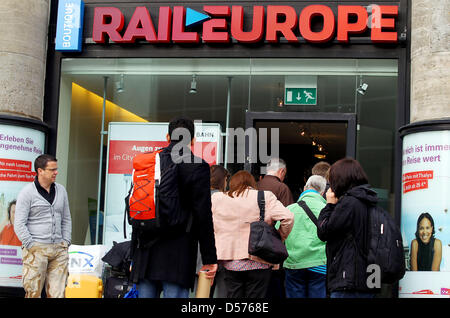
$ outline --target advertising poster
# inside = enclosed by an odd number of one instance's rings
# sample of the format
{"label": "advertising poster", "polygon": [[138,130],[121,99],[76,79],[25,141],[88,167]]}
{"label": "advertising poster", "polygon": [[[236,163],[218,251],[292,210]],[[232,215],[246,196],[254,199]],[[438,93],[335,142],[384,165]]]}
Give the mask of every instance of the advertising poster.
{"label": "advertising poster", "polygon": [[22,287],[22,263],[21,244],[14,232],[13,225],[15,210],[15,201],[20,190],[29,182],[33,181],[35,176],[34,167],[33,168],[35,158],[44,152],[45,140],[45,136],[44,132],[24,127],[0,124],[0,286]]}
{"label": "advertising poster", "polygon": [[[142,153],[155,151],[165,147],[168,145],[166,138],[168,131],[168,123],[140,123],[110,122],[108,130],[108,145],[106,182],[105,197],[105,204],[104,237],[103,244],[107,246],[113,246],[113,241],[120,242],[124,241],[124,221],[125,199],[131,186],[132,172],[132,161],[135,156]],[[219,124],[209,123],[195,123],[195,127],[196,141],[192,150],[195,155],[202,158],[211,165],[216,164],[219,160],[219,155],[221,152],[221,128]],[[131,237],[131,226],[126,222],[126,232],[128,241]]]}
{"label": "advertising poster", "polygon": [[401,229],[404,242],[407,271],[404,277],[399,283],[399,297],[450,297],[450,159],[450,130],[417,132],[403,137],[402,172],[402,194]]}

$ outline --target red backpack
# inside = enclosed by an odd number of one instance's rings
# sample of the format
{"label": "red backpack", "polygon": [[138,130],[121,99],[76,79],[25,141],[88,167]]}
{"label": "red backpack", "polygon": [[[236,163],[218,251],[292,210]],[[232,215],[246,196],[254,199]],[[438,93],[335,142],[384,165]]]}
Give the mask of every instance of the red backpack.
{"label": "red backpack", "polygon": [[[160,161],[159,154],[161,150],[155,152],[140,154],[133,158],[133,164],[132,183],[128,194],[125,199],[125,215],[128,219],[128,223],[134,228],[146,229],[150,229],[159,227],[158,199],[160,178]],[[124,236],[126,239],[126,226],[124,221]]]}
{"label": "red backpack", "polygon": [[128,212],[129,222],[133,227],[146,228],[151,227],[158,222],[158,217],[157,213],[158,209],[157,204],[159,185],[161,176],[159,154],[161,150],[150,153],[140,154],[133,159],[133,167],[132,182],[133,184],[129,198],[129,210]]}
{"label": "red backpack", "polygon": [[[157,235],[172,230],[182,229],[186,231],[190,231],[191,216],[181,208],[178,187],[178,168],[171,158],[170,153],[163,152],[162,148],[161,150],[149,153],[140,154],[133,158],[133,164],[132,184],[129,192],[125,199],[125,216],[134,230],[143,230],[148,233]],[[124,236],[126,239],[126,225],[124,219]]]}

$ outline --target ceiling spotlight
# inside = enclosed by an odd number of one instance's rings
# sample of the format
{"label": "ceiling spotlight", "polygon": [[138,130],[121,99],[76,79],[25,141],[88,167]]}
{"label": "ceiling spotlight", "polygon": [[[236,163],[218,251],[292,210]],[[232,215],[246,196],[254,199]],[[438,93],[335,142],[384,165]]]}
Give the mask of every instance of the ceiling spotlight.
{"label": "ceiling spotlight", "polygon": [[120,76],[120,80],[115,82],[116,90],[117,93],[122,93],[124,90],[124,74],[121,74]]}
{"label": "ceiling spotlight", "polygon": [[[282,107],[284,106],[284,102],[282,97],[277,97],[277,105],[278,107]],[[280,82],[278,83],[278,87],[279,95],[282,96],[283,94],[282,83]]]}
{"label": "ceiling spotlight", "polygon": [[191,94],[196,94],[197,92],[197,87],[196,76],[194,73],[192,76],[191,86],[189,92]]}
{"label": "ceiling spotlight", "polygon": [[364,95],[365,95],[366,91],[367,91],[368,85],[367,83],[362,83],[356,90],[359,94]]}
{"label": "ceiling spotlight", "polygon": [[279,107],[283,107],[284,103],[282,98],[278,97],[277,100],[277,106]]}

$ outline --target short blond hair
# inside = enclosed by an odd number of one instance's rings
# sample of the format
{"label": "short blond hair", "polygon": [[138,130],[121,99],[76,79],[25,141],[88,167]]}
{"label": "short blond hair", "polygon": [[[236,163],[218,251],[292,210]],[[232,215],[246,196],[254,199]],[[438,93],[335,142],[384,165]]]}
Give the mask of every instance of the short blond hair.
{"label": "short blond hair", "polygon": [[330,167],[330,165],[328,162],[324,161],[320,161],[314,165],[311,172],[313,176],[314,175],[319,175],[325,178]]}

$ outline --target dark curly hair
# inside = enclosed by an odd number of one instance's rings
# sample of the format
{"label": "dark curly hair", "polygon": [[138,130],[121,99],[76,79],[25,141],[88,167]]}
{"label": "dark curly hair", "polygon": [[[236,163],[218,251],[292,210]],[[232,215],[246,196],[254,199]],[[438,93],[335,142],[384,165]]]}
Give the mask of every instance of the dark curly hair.
{"label": "dark curly hair", "polygon": [[334,163],[330,168],[328,172],[328,176],[330,187],[335,194],[336,197],[339,198],[344,195],[347,191],[356,186],[362,185],[368,183],[368,178],[365,172],[362,167],[358,161],[352,158],[343,158]]}
{"label": "dark curly hair", "polygon": [[421,221],[425,218],[427,218],[430,222],[433,229],[432,232],[432,236],[434,237],[435,232],[434,221],[431,215],[430,214],[425,212],[420,215],[417,221],[417,225],[415,235],[416,239],[419,240],[419,226]]}
{"label": "dark curly hair", "polygon": [[[189,141],[190,142],[194,137],[194,123],[191,119],[184,117],[179,117],[171,120],[169,124],[168,131],[171,141],[182,141],[178,138],[183,137],[189,137],[186,135],[188,132],[190,140],[185,140],[185,142]],[[177,131],[178,127],[185,130],[179,130]]]}

